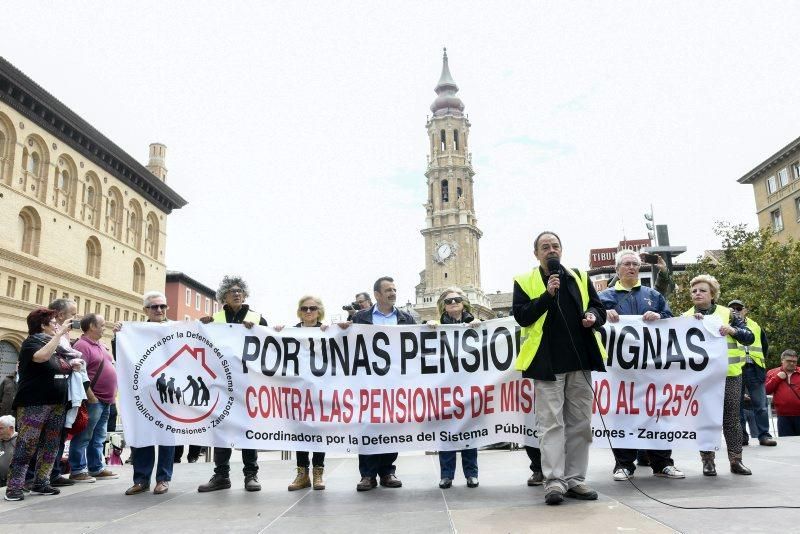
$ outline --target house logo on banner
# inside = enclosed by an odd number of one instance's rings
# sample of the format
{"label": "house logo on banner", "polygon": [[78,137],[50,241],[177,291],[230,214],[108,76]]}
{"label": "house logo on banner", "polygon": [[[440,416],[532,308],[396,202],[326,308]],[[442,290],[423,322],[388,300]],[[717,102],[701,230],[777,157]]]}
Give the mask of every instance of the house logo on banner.
{"label": "house logo on banner", "polygon": [[[195,434],[204,433],[221,423],[229,414],[234,401],[232,377],[230,365],[209,340],[195,333],[187,332],[188,336],[201,342],[204,346],[193,342],[185,343],[184,332],[175,332],[151,346],[140,358],[134,367],[133,382],[134,397],[137,410],[143,417],[158,427],[174,434]],[[184,343],[175,351],[175,341]]]}

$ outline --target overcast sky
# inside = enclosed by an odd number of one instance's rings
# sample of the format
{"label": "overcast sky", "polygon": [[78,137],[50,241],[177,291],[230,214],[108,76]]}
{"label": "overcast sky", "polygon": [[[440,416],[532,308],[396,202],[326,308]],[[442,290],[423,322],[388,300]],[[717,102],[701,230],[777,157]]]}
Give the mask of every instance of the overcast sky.
{"label": "overcast sky", "polygon": [[376,2],[46,2],[6,0],[0,20],[0,54],[145,165],[150,141],[167,144],[168,184],[190,202],[168,218],[167,265],[215,288],[224,273],[240,273],[251,283],[251,304],[273,323],[293,323],[297,297],[307,292],[321,295],[331,315],[382,274],[397,278],[400,302],[412,301],[424,262],[423,237],[427,141],[425,124],[441,69],[442,46],[447,46],[451,70],[472,125],[469,150],[473,153],[477,218],[481,231],[482,286],[486,292],[511,290],[513,275],[532,267],[532,239],[542,228],[561,234],[567,264],[587,268],[590,248],[613,246],[623,237],[644,238],[643,213],[653,205],[657,222],[669,224],[672,244],[690,249],[678,261],[689,261],[720,243],[711,230],[715,219],[756,224],[752,187],[735,181],[798,136],[798,75],[800,3],[794,2]]}

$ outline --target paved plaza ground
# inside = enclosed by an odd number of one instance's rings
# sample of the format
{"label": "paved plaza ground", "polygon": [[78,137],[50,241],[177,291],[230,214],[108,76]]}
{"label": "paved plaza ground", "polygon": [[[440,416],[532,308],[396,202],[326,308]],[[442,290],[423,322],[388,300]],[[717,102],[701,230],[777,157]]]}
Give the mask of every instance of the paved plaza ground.
{"label": "paved plaza ground", "polygon": [[[542,487],[527,488],[528,461],[524,451],[480,451],[480,488],[468,489],[460,472],[451,490],[439,490],[438,456],[419,453],[401,455],[396,466],[404,488],[355,492],[358,479],[357,458],[332,455],[326,461],[327,490],[289,492],[285,489],[294,477],[293,460],[281,460],[280,452],[262,452],[259,457],[262,492],[245,493],[240,462],[233,464],[233,489],[200,495],[195,488],[211,476],[213,463],[177,464],[169,492],[159,497],[150,493],[130,497],[123,494],[131,482],[131,465],[119,466],[120,479],[64,488],[58,497],[28,496],[21,502],[0,502],[0,533],[65,534],[84,532],[121,533],[293,533],[460,533],[585,532],[598,533],[735,532],[800,532],[800,510],[680,510],[649,500],[628,483],[611,480],[612,461],[608,449],[592,449],[588,482],[600,492],[600,500],[589,502],[569,500],[559,506],[545,506]],[[744,449],[744,461],[755,473],[749,477],[730,475],[724,458],[717,462],[719,477],[703,477],[697,452],[675,450],[676,465],[686,473],[684,481],[653,478],[650,468],[638,468],[634,481],[643,490],[660,499],[680,506],[757,506],[800,505],[800,438],[783,438],[775,448],[752,446]]]}

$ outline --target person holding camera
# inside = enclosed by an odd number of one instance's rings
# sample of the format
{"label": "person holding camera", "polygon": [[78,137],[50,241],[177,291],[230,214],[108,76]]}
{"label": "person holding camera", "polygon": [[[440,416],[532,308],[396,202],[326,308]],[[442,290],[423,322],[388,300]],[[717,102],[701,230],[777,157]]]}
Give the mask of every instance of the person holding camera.
{"label": "person holding camera", "polygon": [[352,320],[353,317],[358,311],[368,309],[373,305],[371,298],[367,292],[363,292],[356,294],[354,302],[348,305],[342,307],[343,311],[348,311],[348,320]]}

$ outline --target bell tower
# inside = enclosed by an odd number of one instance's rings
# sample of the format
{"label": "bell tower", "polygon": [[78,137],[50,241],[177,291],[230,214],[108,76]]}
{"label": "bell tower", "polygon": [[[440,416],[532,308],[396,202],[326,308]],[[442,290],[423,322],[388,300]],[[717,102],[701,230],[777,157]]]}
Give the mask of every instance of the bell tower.
{"label": "bell tower", "polygon": [[433,114],[429,117],[426,125],[429,142],[426,171],[428,199],[424,206],[426,210],[425,228],[421,230],[425,244],[425,270],[420,273],[420,283],[416,289],[416,310],[423,320],[439,319],[436,303],[439,296],[447,287],[456,286],[465,291],[472,305],[474,316],[481,319],[494,317],[487,298],[480,287],[480,266],[479,243],[482,233],[478,227],[474,204],[472,159],[468,147],[470,123],[464,112],[464,104],[456,94],[459,90],[449,70],[447,53],[444,48],[442,73],[435,89],[437,96],[430,108]]}

